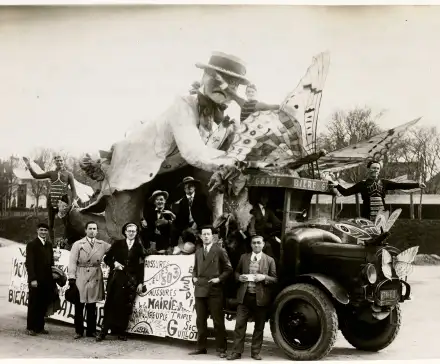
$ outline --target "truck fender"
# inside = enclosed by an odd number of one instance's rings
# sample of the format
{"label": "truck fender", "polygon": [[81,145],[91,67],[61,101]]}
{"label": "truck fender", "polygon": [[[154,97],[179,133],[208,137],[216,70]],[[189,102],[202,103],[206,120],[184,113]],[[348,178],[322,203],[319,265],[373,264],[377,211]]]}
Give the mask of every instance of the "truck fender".
{"label": "truck fender", "polygon": [[316,281],[330,293],[334,299],[336,299],[340,303],[345,305],[349,303],[349,297],[347,292],[342,285],[332,278],[322,274],[318,273],[313,273],[309,274],[304,274],[299,276],[298,279],[301,281]]}

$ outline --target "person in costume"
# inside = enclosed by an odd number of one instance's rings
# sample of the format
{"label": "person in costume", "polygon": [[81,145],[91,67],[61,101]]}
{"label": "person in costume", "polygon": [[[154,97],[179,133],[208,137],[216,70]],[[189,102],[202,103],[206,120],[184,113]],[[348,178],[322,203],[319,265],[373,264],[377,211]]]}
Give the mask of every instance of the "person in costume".
{"label": "person in costume", "polygon": [[143,246],[138,237],[138,226],[131,222],[124,225],[122,233],[126,238],[123,240],[118,240],[114,242],[104,257],[104,262],[111,268],[107,284],[107,295],[104,307],[104,313],[103,326],[100,333],[97,337],[97,341],[101,341],[105,339],[109,329],[121,340],[127,341],[126,331],[132,311],[137,292],[141,292],[144,279],[144,264],[145,252]]}
{"label": "person in costume", "polygon": [[[214,51],[208,63],[197,63],[196,67],[204,70],[200,88],[195,95],[188,95],[176,98],[170,107],[159,117],[143,124],[136,133],[131,133],[123,140],[113,145],[111,154],[105,164],[106,177],[102,181],[100,197],[84,210],[90,212],[101,212],[105,209],[109,231],[120,234],[120,229],[112,226],[122,224],[122,221],[138,221],[143,205],[143,197],[156,188],[149,187],[148,183],[158,175],[165,179],[168,172],[175,171],[187,164],[207,172],[214,172],[221,166],[228,168],[235,168],[236,158],[225,155],[225,143],[231,142],[235,131],[234,124],[225,123],[224,111],[233,98],[227,90],[236,90],[239,84],[246,85],[250,83],[246,76],[246,67],[243,61],[232,55]],[[219,73],[222,77],[222,83],[216,77]],[[111,201],[107,201],[103,196],[111,196]]]}
{"label": "person in costume", "polygon": [[68,189],[70,186],[74,206],[78,206],[77,203],[78,198],[76,192],[73,174],[66,169],[64,161],[62,157],[57,154],[54,158],[56,166],[55,170],[48,171],[40,174],[36,173],[33,169],[28,158],[26,157],[22,157],[33,178],[38,179],[50,179],[50,185],[49,196],[47,206],[48,211],[49,233],[51,241],[54,242],[54,221],[55,217],[58,212],[58,204],[62,196],[67,195]]}
{"label": "person in costume", "polygon": [[[281,106],[277,104],[268,104],[261,102],[257,101],[257,88],[255,84],[249,84],[246,87],[245,95],[246,93],[246,99],[241,98],[234,89],[227,88],[226,91],[230,94],[232,98],[241,108],[240,119],[241,122],[245,120],[253,113],[257,111],[278,110]],[[190,90],[190,94],[197,94],[198,90],[202,85],[198,82],[193,82],[192,87]],[[224,82],[223,77],[219,74],[214,75],[218,81],[222,83]]]}
{"label": "person in costume", "polygon": [[359,182],[347,189],[341,186],[338,182],[330,181],[330,186],[335,187],[338,192],[343,196],[348,196],[360,193],[363,201],[361,212],[361,217],[374,221],[379,211],[385,210],[385,200],[386,192],[390,190],[407,190],[417,188],[424,188],[426,187],[424,183],[401,183],[395,182],[385,179],[379,179],[381,164],[377,161],[371,161],[367,163],[368,174],[366,179]]}
{"label": "person in costume", "polygon": [[173,222],[176,218],[176,215],[171,211],[166,209],[166,203],[169,196],[168,192],[160,190],[156,190],[149,199],[150,207],[147,209],[145,219],[142,223],[145,227],[144,240],[145,245],[149,242],[149,247],[153,251],[163,255],[170,247],[171,243],[171,237],[173,226]]}

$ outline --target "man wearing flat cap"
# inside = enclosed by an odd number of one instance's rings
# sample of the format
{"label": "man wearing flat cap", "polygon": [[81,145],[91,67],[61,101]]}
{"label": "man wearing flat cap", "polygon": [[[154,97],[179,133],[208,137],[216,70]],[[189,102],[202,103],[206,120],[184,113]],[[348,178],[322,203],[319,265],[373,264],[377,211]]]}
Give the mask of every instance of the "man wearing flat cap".
{"label": "man wearing flat cap", "polygon": [[[208,63],[197,63],[196,66],[204,71],[201,81],[201,87],[195,94],[177,97],[162,115],[143,124],[136,133],[132,133],[112,146],[112,150],[101,165],[109,165],[105,172],[106,178],[102,180],[101,192],[96,201],[83,210],[91,212],[102,212],[104,207],[107,218],[108,230],[118,232],[120,228],[112,227],[115,220],[131,221],[139,218],[138,198],[141,186],[153,180],[156,176],[176,170],[184,166],[189,165],[208,172],[213,172],[221,166],[228,168],[234,168],[237,159],[225,155],[226,145],[232,142],[236,127],[224,117],[224,110],[232,100],[231,90],[236,90],[239,85],[250,83],[246,76],[246,67],[243,61],[232,55],[220,52],[213,52]],[[116,213],[124,215],[124,219],[112,219]],[[104,197],[112,194],[112,198],[102,201]],[[216,76],[221,74],[221,80]]]}
{"label": "man wearing flat cap", "polygon": [[48,238],[49,229],[49,225],[41,222],[37,227],[37,237],[33,240],[27,243],[26,248],[26,258],[25,265],[27,270],[28,276],[29,293],[28,300],[27,325],[27,334],[33,336],[40,334],[48,334],[48,331],[44,328],[45,324],[45,316],[48,308],[54,300],[55,284],[53,275],[54,259],[53,248],[52,244]]}
{"label": "man wearing flat cap", "polygon": [[174,233],[173,234],[173,242],[176,247],[180,235],[182,237],[183,243],[187,242],[196,243],[198,233],[196,232],[200,227],[211,223],[212,216],[212,212],[208,204],[207,197],[199,191],[198,187],[201,182],[190,176],[186,176],[178,186],[178,188],[183,186],[184,196],[175,203],[176,216]]}
{"label": "man wearing flat cap", "polygon": [[166,209],[166,202],[168,199],[169,195],[167,191],[155,190],[148,201],[150,204],[146,211],[145,221],[143,221],[143,226],[146,226],[145,232],[147,233],[144,236],[149,243],[149,248],[151,248],[153,252],[165,253],[170,246],[170,242],[173,223],[176,217],[172,211]]}

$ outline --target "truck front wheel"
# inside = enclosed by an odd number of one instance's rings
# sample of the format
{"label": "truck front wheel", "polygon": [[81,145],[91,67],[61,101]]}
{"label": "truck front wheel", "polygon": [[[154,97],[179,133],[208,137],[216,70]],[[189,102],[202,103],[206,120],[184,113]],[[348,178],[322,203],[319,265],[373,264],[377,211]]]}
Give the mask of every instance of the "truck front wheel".
{"label": "truck front wheel", "polygon": [[401,327],[401,310],[399,305],[397,304],[387,318],[373,322],[367,322],[359,319],[352,314],[344,316],[343,322],[341,322],[341,331],[346,340],[354,347],[361,350],[376,352],[385,348],[391,344],[395,339]]}
{"label": "truck front wheel", "polygon": [[274,310],[271,318],[270,325],[273,338],[275,342],[285,353],[290,359],[297,360],[318,360],[326,356],[332,349],[337,337],[338,331],[338,320],[335,308],[328,295],[319,288],[310,284],[299,283],[285,288],[276,298],[274,304]]}

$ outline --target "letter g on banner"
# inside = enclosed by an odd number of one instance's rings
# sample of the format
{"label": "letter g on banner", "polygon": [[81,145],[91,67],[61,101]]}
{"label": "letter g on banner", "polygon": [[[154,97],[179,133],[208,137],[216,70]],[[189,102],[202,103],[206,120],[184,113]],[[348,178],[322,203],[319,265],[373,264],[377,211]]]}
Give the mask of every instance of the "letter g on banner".
{"label": "letter g on banner", "polygon": [[177,321],[173,319],[171,319],[168,323],[167,329],[169,336],[173,337],[176,334],[177,330]]}

